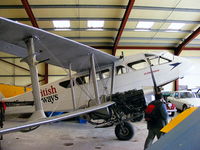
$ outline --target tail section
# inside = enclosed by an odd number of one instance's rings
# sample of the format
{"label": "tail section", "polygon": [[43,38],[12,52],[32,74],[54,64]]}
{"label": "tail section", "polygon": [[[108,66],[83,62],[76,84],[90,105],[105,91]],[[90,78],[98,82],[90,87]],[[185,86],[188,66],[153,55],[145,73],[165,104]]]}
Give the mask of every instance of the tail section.
{"label": "tail section", "polygon": [[0,91],[3,95],[5,98],[13,97],[14,96],[19,95],[32,90],[33,89],[25,87],[19,86],[10,85],[4,84],[0,84]]}

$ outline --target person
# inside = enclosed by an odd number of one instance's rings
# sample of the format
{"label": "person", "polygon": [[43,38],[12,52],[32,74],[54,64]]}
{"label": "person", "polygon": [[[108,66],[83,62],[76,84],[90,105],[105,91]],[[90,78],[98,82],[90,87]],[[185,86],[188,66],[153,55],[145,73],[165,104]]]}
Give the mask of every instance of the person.
{"label": "person", "polygon": [[145,150],[151,146],[156,135],[158,140],[161,136],[163,134],[159,131],[167,124],[168,115],[167,111],[166,106],[162,101],[162,94],[160,93],[155,95],[155,100],[150,103],[149,104],[149,105],[152,104],[155,106],[153,115],[157,115],[154,117],[157,119],[148,120],[147,123],[148,135],[145,142],[144,146],[144,150]]}

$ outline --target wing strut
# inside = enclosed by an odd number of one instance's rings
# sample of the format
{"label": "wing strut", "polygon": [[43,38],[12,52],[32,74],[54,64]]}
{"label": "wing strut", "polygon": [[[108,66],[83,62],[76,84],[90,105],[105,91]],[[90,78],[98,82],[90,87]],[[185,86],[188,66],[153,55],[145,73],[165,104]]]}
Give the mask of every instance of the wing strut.
{"label": "wing strut", "polygon": [[29,38],[25,41],[27,46],[28,56],[24,59],[25,61],[28,65],[30,69],[31,78],[32,86],[32,91],[35,104],[35,111],[32,115],[30,119],[33,120],[41,118],[45,118],[47,116],[45,116],[41,100],[40,89],[38,75],[38,71],[36,65],[37,64],[36,59],[34,44],[34,40],[32,36],[31,38]]}
{"label": "wing strut", "polygon": [[71,65],[72,65],[70,62],[69,67],[69,74],[70,80],[71,90],[72,98],[73,106],[73,110],[76,110],[76,102],[75,95],[74,84],[75,86],[74,81],[72,77],[71,69]]}
{"label": "wing strut", "polygon": [[90,58],[91,66],[92,72],[91,70],[92,75],[92,79],[94,87],[95,97],[96,102],[97,100],[97,104],[101,104],[99,97],[99,94],[97,82],[96,78],[97,80],[96,75],[96,71],[94,59],[94,54],[91,54]]}
{"label": "wing strut", "polygon": [[[111,94],[110,92],[111,95],[114,93],[114,89],[115,79],[115,63],[113,63],[112,68],[111,82],[111,92],[110,90]],[[113,96],[111,96],[111,97],[112,97]]]}

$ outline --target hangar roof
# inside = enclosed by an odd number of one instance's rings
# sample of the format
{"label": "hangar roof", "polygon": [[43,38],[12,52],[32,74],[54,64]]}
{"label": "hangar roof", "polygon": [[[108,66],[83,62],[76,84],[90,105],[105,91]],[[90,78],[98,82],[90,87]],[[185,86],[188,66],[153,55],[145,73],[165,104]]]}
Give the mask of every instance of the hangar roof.
{"label": "hangar roof", "polygon": [[[0,16],[40,28],[85,44],[91,46],[102,49],[111,49],[114,56],[117,49],[174,49],[178,56],[183,49],[189,49],[200,50],[200,14],[199,16],[200,8],[199,0],[161,0],[163,1],[153,0],[149,1],[143,0],[14,0],[1,0],[0,5]],[[52,21],[68,21],[66,27],[56,27]],[[96,21],[103,26],[89,26],[89,21]]]}

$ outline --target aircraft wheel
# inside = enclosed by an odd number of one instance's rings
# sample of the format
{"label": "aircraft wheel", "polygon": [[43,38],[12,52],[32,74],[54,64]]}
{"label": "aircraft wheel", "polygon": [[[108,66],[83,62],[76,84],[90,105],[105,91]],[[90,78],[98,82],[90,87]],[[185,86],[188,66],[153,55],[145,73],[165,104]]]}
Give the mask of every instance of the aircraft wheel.
{"label": "aircraft wheel", "polygon": [[186,111],[184,110],[188,109],[187,105],[185,104],[184,103],[182,110],[182,111]]}
{"label": "aircraft wheel", "polygon": [[116,125],[115,130],[115,134],[119,140],[124,140],[122,141],[129,140],[134,136],[134,130],[132,126],[129,122],[123,122],[125,123]]}

